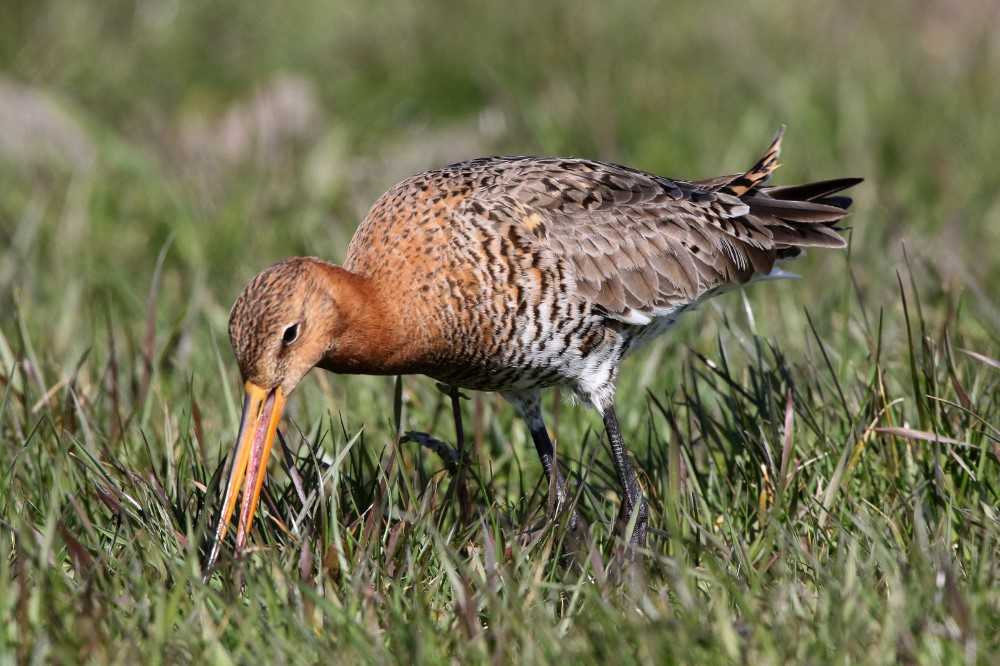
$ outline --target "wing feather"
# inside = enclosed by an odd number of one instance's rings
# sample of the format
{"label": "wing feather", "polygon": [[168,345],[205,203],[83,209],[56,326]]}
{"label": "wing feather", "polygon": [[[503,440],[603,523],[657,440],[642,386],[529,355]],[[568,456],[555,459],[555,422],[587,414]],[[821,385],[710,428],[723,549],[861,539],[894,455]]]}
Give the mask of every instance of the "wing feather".
{"label": "wing feather", "polygon": [[516,219],[541,219],[544,230],[533,229],[537,243],[543,244],[572,269],[579,294],[606,316],[630,323],[645,323],[658,314],[671,311],[724,286],[741,284],[771,273],[776,259],[794,256],[798,246],[844,247],[845,243],[835,225],[847,215],[848,198],[829,196],[858,183],[861,179],[841,179],[791,186],[763,187],[778,166],[781,132],[760,160],[746,173],[692,182],[668,179],[615,164],[576,159],[520,158],[485,158],[465,165],[488,166],[494,177],[474,195],[508,208]]}

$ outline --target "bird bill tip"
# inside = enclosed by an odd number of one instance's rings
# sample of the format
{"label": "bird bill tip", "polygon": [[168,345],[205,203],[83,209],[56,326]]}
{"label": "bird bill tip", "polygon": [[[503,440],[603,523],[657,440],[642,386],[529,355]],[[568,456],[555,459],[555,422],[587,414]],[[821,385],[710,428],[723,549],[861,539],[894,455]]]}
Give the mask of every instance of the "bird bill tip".
{"label": "bird bill tip", "polygon": [[236,548],[239,553],[245,546],[258,502],[268,459],[286,401],[282,388],[278,387],[268,391],[247,380],[235,453],[221,511],[214,535],[211,550],[205,569],[210,570],[217,559],[231,519],[242,484],[243,496],[237,532]]}

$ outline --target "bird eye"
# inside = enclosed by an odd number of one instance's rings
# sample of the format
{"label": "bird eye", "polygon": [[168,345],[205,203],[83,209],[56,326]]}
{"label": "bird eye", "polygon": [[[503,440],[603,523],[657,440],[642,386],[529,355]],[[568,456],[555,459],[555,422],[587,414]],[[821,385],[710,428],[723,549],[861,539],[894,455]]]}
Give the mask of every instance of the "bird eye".
{"label": "bird eye", "polygon": [[295,341],[298,336],[299,326],[300,324],[296,323],[291,325],[286,328],[283,334],[282,340],[282,344],[287,346],[288,345]]}

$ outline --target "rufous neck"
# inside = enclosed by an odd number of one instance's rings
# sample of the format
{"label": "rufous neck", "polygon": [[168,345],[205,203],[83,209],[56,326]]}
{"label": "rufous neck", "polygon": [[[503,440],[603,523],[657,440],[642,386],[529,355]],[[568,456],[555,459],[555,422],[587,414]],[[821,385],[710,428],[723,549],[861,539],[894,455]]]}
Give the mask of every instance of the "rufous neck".
{"label": "rufous neck", "polygon": [[375,281],[336,265],[323,262],[322,272],[334,305],[334,321],[330,322],[331,348],[317,366],[336,373],[384,375],[422,373],[427,363],[427,345],[404,330],[394,312],[398,310]]}

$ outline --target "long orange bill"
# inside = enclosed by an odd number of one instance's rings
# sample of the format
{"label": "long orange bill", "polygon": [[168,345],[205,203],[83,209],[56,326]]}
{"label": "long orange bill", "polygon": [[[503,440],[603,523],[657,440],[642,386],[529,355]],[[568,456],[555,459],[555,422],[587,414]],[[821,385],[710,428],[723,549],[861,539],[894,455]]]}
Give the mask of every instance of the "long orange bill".
{"label": "long orange bill", "polygon": [[241,483],[245,480],[236,541],[237,552],[242,551],[245,546],[259,498],[268,460],[277,429],[286,401],[282,389],[278,387],[268,392],[248,380],[245,385],[245,394],[236,450],[226,490],[223,508],[216,528],[212,546],[205,570],[209,571],[216,561],[234,510]]}

